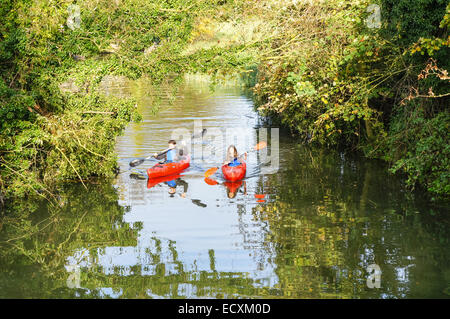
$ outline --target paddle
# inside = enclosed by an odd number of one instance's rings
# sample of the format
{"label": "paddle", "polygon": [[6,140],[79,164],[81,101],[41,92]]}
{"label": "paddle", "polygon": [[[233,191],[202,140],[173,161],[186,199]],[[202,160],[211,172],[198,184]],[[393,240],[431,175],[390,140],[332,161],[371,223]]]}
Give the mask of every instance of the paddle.
{"label": "paddle", "polygon": [[157,155],[156,157],[153,155],[150,156],[142,159],[136,159],[130,162],[129,164],[132,168],[133,167],[137,166],[141,164],[146,160],[148,160],[154,157],[156,159],[162,159],[162,156],[167,153],[170,149],[168,149],[158,154]]}
{"label": "paddle", "polygon": [[[263,141],[262,141],[255,145],[251,151],[243,153],[240,157],[244,154],[246,153],[250,153],[251,152],[260,150],[266,147],[267,147],[267,142]],[[214,167],[207,170],[204,175],[206,178],[214,174],[219,168],[220,167]]]}
{"label": "paddle", "polygon": [[[136,159],[130,162],[129,164],[132,168],[141,164],[146,160],[148,160],[154,157],[155,159],[159,160],[163,158],[163,155],[167,153],[170,149],[170,148],[158,154],[157,155],[156,157],[152,155],[148,157],[141,159]],[[201,137],[206,133],[207,129],[205,127],[200,133],[196,134],[193,135],[192,138],[196,138]]]}

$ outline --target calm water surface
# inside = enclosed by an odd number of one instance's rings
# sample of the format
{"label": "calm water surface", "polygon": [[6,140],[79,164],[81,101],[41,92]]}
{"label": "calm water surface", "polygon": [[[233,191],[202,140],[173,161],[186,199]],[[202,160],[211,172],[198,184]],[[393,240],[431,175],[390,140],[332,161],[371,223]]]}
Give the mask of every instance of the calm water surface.
{"label": "calm water surface", "polygon": [[[70,186],[61,200],[63,208],[56,208],[43,204],[23,203],[33,213],[27,222],[3,224],[0,235],[3,245],[0,263],[0,297],[99,298],[414,298],[450,298],[449,203],[432,204],[420,195],[407,192],[398,178],[388,175],[386,166],[380,162],[304,146],[285,132],[280,131],[280,169],[274,174],[263,174],[260,153],[250,153],[248,160],[247,178],[241,183],[226,183],[219,172],[212,176],[214,183],[206,183],[202,174],[222,160],[220,141],[213,141],[214,134],[229,129],[241,138],[233,142],[241,152],[256,143],[258,129],[263,124],[254,112],[251,98],[236,85],[222,85],[212,92],[207,83],[188,79],[171,98],[174,89],[169,86],[157,89],[143,81],[133,83],[117,81],[104,85],[109,94],[134,96],[144,117],[141,123],[129,125],[117,142],[117,153],[121,172],[114,181],[90,185],[87,192],[79,185]],[[208,129],[203,139],[194,139],[191,145],[194,163],[177,178],[177,193],[171,196],[167,183],[148,183],[144,171],[156,163],[149,161],[133,169],[128,166],[131,160],[165,149],[174,129],[182,127],[191,133],[200,127]],[[370,288],[366,281],[373,282],[367,269],[370,264],[380,269],[380,288]],[[31,237],[24,237],[19,228],[30,227]],[[153,105],[160,105],[156,113]],[[204,150],[196,153],[196,147]]]}

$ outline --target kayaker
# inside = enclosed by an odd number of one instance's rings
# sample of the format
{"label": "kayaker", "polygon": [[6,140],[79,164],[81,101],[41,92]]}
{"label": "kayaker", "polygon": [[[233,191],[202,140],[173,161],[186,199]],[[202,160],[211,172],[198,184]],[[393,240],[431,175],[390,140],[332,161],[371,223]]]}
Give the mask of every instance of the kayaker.
{"label": "kayaker", "polygon": [[233,144],[228,147],[226,159],[223,163],[223,165],[227,165],[233,167],[233,166],[237,166],[241,164],[241,162],[239,159],[243,156],[245,161],[247,158],[247,153],[245,153],[239,156],[236,148]]}
{"label": "kayaker", "polygon": [[[159,164],[168,163],[172,163],[177,161],[178,159],[177,153],[175,147],[176,149],[176,141],[174,140],[169,140],[168,145],[168,150],[164,155],[164,162],[163,162]],[[154,155],[155,157],[159,154],[155,153]]]}

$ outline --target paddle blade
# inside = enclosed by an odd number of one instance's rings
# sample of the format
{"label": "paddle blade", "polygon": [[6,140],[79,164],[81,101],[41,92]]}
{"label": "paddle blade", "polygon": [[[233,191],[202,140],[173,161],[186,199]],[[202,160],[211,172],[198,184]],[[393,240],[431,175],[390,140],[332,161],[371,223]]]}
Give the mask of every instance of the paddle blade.
{"label": "paddle blade", "polygon": [[128,164],[132,167],[138,166],[139,165],[143,163],[145,159],[137,159],[132,161]]}
{"label": "paddle blade", "polygon": [[256,146],[255,144],[254,150],[260,150],[266,147],[267,147],[267,142],[263,141],[259,142]]}
{"label": "paddle blade", "polygon": [[217,181],[207,177],[203,180],[207,183],[207,184],[213,186],[213,185],[217,185],[218,183]]}
{"label": "paddle blade", "polygon": [[205,172],[204,176],[207,177],[208,177],[214,174],[218,169],[218,167],[214,167],[209,169]]}

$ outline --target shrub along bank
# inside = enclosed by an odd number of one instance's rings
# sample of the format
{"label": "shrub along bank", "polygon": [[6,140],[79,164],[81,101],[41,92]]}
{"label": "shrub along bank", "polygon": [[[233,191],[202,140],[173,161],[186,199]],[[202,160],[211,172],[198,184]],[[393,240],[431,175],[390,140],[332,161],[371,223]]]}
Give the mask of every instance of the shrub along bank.
{"label": "shrub along bank", "polygon": [[264,58],[259,66],[259,80],[255,89],[261,113],[276,119],[306,141],[326,146],[360,151],[369,157],[381,158],[393,164],[390,171],[404,173],[411,188],[421,185],[433,194],[446,197],[450,194],[449,99],[450,91],[448,71],[450,67],[449,37],[450,9],[448,2],[439,0],[403,1],[382,0],[378,1],[315,1],[298,1],[275,8],[261,7],[270,19],[276,21],[282,38],[272,42],[271,55]]}
{"label": "shrub along bank", "polygon": [[[139,120],[135,101],[128,99],[118,99],[100,94],[99,84],[105,75],[124,75],[133,79],[147,73],[156,83],[171,74],[183,72],[182,66],[173,61],[189,38],[196,12],[214,7],[214,0],[207,5],[197,4],[182,0],[153,1],[123,0],[108,1],[104,0],[58,1],[4,0],[0,8],[0,122],[0,206],[6,199],[34,195],[51,199],[58,182],[74,179],[82,181],[92,176],[111,177],[118,162],[114,153],[114,140],[129,121]],[[64,84],[72,89],[63,90]]]}

